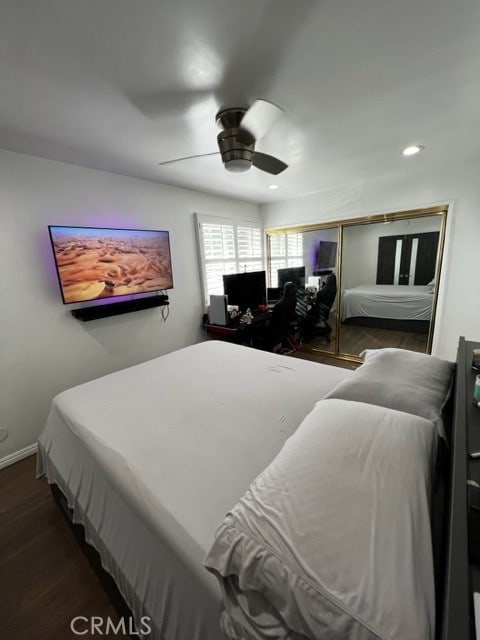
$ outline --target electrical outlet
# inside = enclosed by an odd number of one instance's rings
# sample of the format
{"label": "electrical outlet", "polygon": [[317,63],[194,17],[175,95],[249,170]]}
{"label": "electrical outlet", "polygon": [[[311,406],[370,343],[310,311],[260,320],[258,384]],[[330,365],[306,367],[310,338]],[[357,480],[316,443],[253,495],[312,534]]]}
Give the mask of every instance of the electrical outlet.
{"label": "electrical outlet", "polygon": [[2,441],[6,439],[8,435],[8,429],[5,427],[0,427],[0,441]]}

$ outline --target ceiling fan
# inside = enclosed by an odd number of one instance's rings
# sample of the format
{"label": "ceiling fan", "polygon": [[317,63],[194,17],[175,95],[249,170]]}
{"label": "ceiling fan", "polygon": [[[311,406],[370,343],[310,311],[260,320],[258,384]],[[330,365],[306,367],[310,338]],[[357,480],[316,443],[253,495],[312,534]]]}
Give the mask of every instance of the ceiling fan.
{"label": "ceiling fan", "polygon": [[215,152],[184,157],[158,163],[162,166],[189,159],[220,154],[226,170],[238,173],[247,171],[252,165],[261,170],[271,174],[277,175],[286,169],[288,165],[273,156],[255,151],[255,144],[260,139],[271,129],[283,112],[281,108],[265,100],[256,100],[251,107],[247,109],[238,107],[223,109],[216,114],[216,123],[222,130],[217,137],[219,151]]}

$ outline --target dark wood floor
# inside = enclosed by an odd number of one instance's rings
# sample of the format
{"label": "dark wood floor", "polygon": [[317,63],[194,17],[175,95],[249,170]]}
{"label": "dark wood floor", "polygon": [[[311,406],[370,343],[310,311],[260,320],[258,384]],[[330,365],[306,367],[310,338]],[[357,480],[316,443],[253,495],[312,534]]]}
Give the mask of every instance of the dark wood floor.
{"label": "dark wood floor", "polygon": [[428,335],[424,334],[411,332],[351,325],[342,324],[341,326],[339,350],[344,353],[359,354],[366,349],[377,349],[387,347],[394,347],[424,353],[426,352]]}
{"label": "dark wood floor", "polygon": [[[7,640],[60,640],[99,637],[95,634],[75,635],[70,629],[70,622],[74,617],[109,616],[116,624],[120,618],[101,581],[77,540],[68,522],[53,499],[47,481],[35,479],[35,456],[32,456],[0,471],[0,638]],[[102,637],[120,637],[111,633]],[[85,629],[85,622],[81,622],[80,630]]]}
{"label": "dark wood floor", "polygon": [[301,347],[298,351],[292,352],[288,354],[290,357],[294,357],[311,361],[343,368],[350,369],[356,369],[361,364],[347,360],[342,360],[338,358],[326,356],[322,354],[317,353],[304,350],[303,351]]}
{"label": "dark wood floor", "polygon": [[[418,352],[425,353],[427,348],[428,335],[418,333],[370,327],[342,324],[340,328],[339,352],[347,354],[359,355],[364,349],[377,349],[387,347],[400,348]],[[327,343],[324,337],[315,337],[305,344],[306,347],[334,353],[336,348],[336,338],[334,329],[331,342]],[[336,318],[333,312],[329,318],[330,325],[335,328],[336,324]]]}

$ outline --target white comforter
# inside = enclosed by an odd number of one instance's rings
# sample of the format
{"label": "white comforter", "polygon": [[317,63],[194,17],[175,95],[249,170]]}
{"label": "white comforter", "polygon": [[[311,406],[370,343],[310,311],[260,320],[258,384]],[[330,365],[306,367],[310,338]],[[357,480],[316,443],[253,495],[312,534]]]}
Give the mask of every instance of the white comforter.
{"label": "white comforter", "polygon": [[55,398],[39,443],[39,471],[62,488],[75,512],[75,519],[85,525],[88,539],[99,550],[104,566],[111,572],[138,621],[144,614],[152,618],[152,638],[166,640],[213,640],[219,637],[220,592],[215,580],[201,565],[217,525],[254,479],[268,465],[316,402],[352,371],[210,340],[172,353],[67,390]]}

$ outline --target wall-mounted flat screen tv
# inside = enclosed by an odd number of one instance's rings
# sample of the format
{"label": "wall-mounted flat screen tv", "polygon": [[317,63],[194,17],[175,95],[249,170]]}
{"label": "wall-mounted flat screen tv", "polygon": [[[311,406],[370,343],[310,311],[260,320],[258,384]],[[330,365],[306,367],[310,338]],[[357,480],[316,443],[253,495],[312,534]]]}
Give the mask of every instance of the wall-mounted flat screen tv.
{"label": "wall-mounted flat screen tv", "polygon": [[64,226],[49,225],[49,230],[62,297],[65,304],[75,303],[99,299],[154,292],[173,288],[173,279],[169,235],[169,231],[105,228]]}
{"label": "wall-mounted flat screen tv", "polygon": [[337,243],[330,241],[325,241],[321,240],[319,244],[317,256],[317,269],[327,269],[336,267],[337,249]]}

